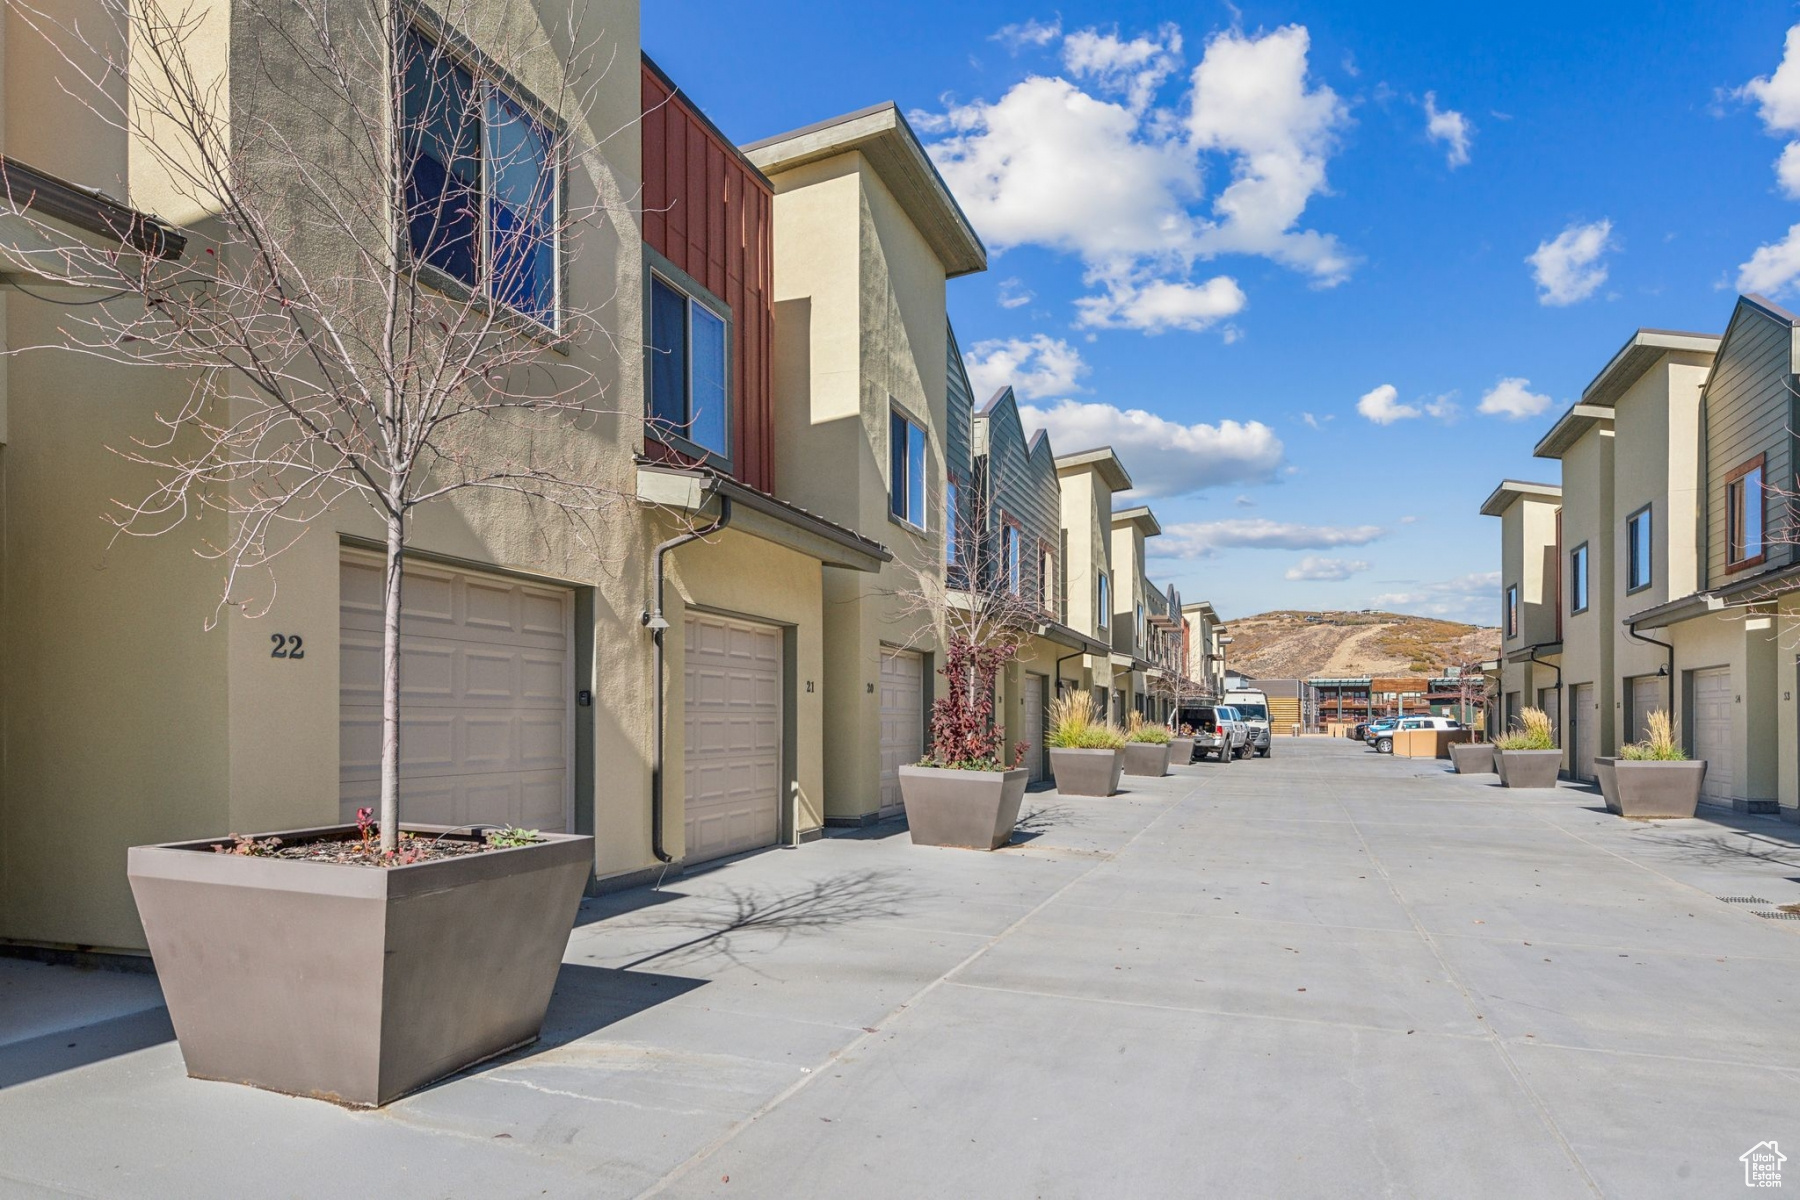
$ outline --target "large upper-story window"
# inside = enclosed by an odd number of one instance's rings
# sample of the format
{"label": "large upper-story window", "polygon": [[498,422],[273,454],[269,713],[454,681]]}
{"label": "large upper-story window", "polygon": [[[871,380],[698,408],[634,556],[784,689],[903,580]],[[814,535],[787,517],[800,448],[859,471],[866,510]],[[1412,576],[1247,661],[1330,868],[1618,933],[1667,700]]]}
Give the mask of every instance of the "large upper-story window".
{"label": "large upper-story window", "polygon": [[890,411],[890,512],[896,518],[920,530],[926,529],[925,497],[926,443],[924,429],[898,409]]}
{"label": "large upper-story window", "polygon": [[1583,613],[1589,606],[1589,552],[1587,543],[1583,543],[1570,552],[1570,609],[1572,614]]}
{"label": "large upper-story window", "polygon": [[1627,592],[1649,587],[1652,579],[1652,507],[1647,505],[1632,514],[1627,521],[1626,539],[1627,543]]}
{"label": "large upper-story window", "polygon": [[491,82],[480,79],[418,31],[406,35],[401,131],[408,243],[415,260],[487,298],[552,329],[558,328],[560,170],[549,126],[529,114],[526,105]]}
{"label": "large upper-story window", "polygon": [[729,326],[726,308],[694,286],[684,286],[674,269],[659,267],[651,271],[649,307],[650,337],[649,363],[650,419],[657,434],[687,443],[687,448],[708,455],[729,459],[728,366]]}
{"label": "large upper-story window", "polygon": [[1728,565],[1734,570],[1764,562],[1764,480],[1765,456],[1760,455],[1734,470],[1727,480]]}
{"label": "large upper-story window", "polygon": [[1519,636],[1520,621],[1519,604],[1519,589],[1517,584],[1507,586],[1505,597],[1505,613],[1506,637],[1511,638]]}

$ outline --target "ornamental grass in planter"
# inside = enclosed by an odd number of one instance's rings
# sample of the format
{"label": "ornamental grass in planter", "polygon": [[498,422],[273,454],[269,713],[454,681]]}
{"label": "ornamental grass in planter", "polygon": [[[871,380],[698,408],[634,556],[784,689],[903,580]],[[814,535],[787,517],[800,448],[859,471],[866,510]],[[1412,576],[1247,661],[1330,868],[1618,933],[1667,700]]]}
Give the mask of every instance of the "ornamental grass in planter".
{"label": "ornamental grass in planter", "polygon": [[1141,712],[1132,712],[1127,729],[1123,773],[1136,776],[1159,777],[1167,775],[1170,762],[1172,737],[1168,729],[1162,725],[1148,723]]}
{"label": "ornamental grass in planter", "polygon": [[911,839],[914,844],[994,850],[1011,840],[1030,772],[1020,764],[1029,744],[1017,743],[1003,762],[1002,734],[994,722],[995,683],[1000,669],[1013,652],[1010,645],[978,646],[966,637],[952,637],[947,646],[944,674],[951,684],[944,696],[933,703],[930,750],[920,763],[899,768],[899,781]]}
{"label": "ornamental grass in planter", "polygon": [[1494,741],[1497,772],[1503,785],[1510,788],[1540,789],[1556,787],[1563,755],[1556,745],[1553,725],[1547,713],[1538,708],[1528,708],[1522,711],[1520,726]]}
{"label": "ornamental grass in planter", "polygon": [[1065,795],[1108,796],[1116,793],[1124,767],[1127,742],[1125,734],[1114,726],[1095,720],[1091,694],[1078,689],[1054,701],[1050,710],[1051,729],[1046,739],[1058,792]]}
{"label": "ornamental grass in planter", "polygon": [[1656,710],[1648,715],[1646,740],[1624,746],[1617,758],[1596,758],[1596,770],[1608,810],[1632,819],[1667,819],[1690,818],[1695,815],[1707,768],[1706,760],[1691,761],[1680,747],[1673,721],[1665,710]]}

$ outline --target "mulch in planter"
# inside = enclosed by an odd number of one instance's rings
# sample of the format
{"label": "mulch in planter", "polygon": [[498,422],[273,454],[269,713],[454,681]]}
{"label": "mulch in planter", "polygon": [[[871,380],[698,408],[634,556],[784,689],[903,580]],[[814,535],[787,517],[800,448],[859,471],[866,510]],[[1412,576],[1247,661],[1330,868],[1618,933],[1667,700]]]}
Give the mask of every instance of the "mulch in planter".
{"label": "mulch in planter", "polygon": [[466,856],[543,840],[535,837],[522,838],[499,845],[464,833],[428,834],[416,835],[402,832],[398,849],[390,855],[381,854],[379,836],[325,836],[289,843],[278,837],[254,839],[233,834],[231,840],[213,845],[214,852],[247,856],[382,868],[408,865]]}

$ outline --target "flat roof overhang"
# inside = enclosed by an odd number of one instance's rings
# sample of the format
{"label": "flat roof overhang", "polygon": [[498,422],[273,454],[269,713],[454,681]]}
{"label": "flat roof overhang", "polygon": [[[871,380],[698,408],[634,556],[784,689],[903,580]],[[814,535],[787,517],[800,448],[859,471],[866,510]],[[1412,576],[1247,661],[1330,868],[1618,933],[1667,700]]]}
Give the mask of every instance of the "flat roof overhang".
{"label": "flat roof overhang", "polygon": [[884,546],[807,511],[746,486],[707,468],[686,468],[640,462],[637,483],[638,499],[646,504],[684,514],[706,515],[708,520],[718,512],[717,497],[726,497],[732,502],[731,530],[764,540],[818,560],[824,566],[875,573],[894,556]]}

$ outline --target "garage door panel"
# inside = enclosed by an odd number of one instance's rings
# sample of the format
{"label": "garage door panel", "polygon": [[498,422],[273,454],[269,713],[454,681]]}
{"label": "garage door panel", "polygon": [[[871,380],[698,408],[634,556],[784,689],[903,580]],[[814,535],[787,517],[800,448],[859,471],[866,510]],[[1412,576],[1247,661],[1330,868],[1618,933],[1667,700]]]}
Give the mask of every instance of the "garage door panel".
{"label": "garage door panel", "polygon": [[565,614],[563,597],[557,594],[525,587],[520,589],[520,628],[525,633],[560,637],[564,628]]}
{"label": "garage door panel", "polygon": [[[406,572],[402,588],[402,619],[420,626],[443,625],[455,624],[454,587],[455,576],[427,568],[416,568]],[[379,587],[381,567],[376,569]]]}
{"label": "garage door panel", "polygon": [[515,612],[517,587],[472,581],[464,589],[465,610],[462,624],[468,627],[501,630],[512,632],[518,628]]}
{"label": "garage door panel", "polygon": [[450,700],[457,695],[456,652],[448,645],[410,642],[403,631],[400,661],[402,706],[412,703],[429,703]]}
{"label": "garage door panel", "polygon": [[1022,731],[1024,740],[1028,743],[1023,763],[1028,769],[1030,782],[1036,782],[1044,778],[1042,746],[1045,715],[1045,701],[1046,681],[1044,677],[1028,673],[1024,678],[1022,700]]}
{"label": "garage door panel", "polygon": [[1732,797],[1734,784],[1731,767],[1733,700],[1732,681],[1728,667],[1694,672],[1693,681],[1693,727],[1694,757],[1708,762],[1702,793],[1713,800],[1726,801]]}
{"label": "garage door panel", "polygon": [[548,705],[560,709],[564,707],[563,683],[565,667],[563,658],[528,653],[519,656],[519,698],[522,702]]}
{"label": "garage door panel", "polygon": [[919,762],[924,753],[924,684],[923,661],[919,655],[905,652],[891,652],[883,654],[880,674],[881,742],[880,811],[882,815],[896,815],[904,810],[899,783],[899,767]]}
{"label": "garage door panel", "polygon": [[781,633],[774,627],[695,613],[685,621],[685,761],[687,861],[698,862],[771,844],[778,839],[781,790]]}

